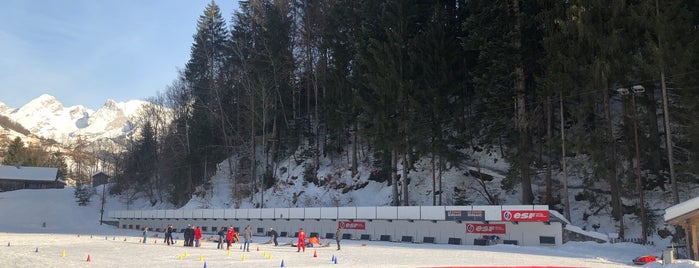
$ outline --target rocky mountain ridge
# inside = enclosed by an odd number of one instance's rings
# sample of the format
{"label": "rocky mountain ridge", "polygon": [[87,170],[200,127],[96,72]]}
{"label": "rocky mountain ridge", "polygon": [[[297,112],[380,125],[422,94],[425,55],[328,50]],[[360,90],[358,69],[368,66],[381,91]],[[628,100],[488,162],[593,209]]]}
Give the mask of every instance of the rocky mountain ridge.
{"label": "rocky mountain ridge", "polygon": [[80,105],[64,107],[62,103],[51,95],[45,94],[40,96],[19,108],[10,108],[0,101],[0,114],[9,118],[26,128],[34,135],[40,138],[52,140],[65,145],[72,144],[79,140],[90,142],[106,139],[117,139],[125,137],[135,129],[135,119],[140,108],[149,103],[144,101],[136,100],[118,103],[110,99],[105,102],[104,106],[95,111]]}

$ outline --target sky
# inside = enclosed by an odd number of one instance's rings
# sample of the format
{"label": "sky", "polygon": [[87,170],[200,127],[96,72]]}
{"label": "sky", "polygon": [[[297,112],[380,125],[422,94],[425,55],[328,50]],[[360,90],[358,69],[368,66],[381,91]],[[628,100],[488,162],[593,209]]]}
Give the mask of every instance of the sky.
{"label": "sky", "polygon": [[[81,207],[76,204],[72,188],[0,192],[0,255],[0,267],[208,267],[394,267],[552,267],[634,267],[632,260],[641,255],[661,255],[661,247],[643,246],[631,243],[603,244],[592,242],[571,242],[558,246],[526,246],[504,245],[483,246],[403,243],[375,241],[343,240],[341,250],[336,250],[333,241],[323,240],[323,244],[332,243],[327,247],[308,248],[305,252],[296,252],[296,248],[284,245],[291,238],[280,238],[281,245],[277,247],[267,243],[268,237],[254,237],[250,252],[242,252],[238,243],[229,251],[216,249],[217,243],[204,241],[200,248],[182,247],[181,234],[175,233],[176,246],[163,245],[162,233],[149,232],[146,243],[142,243],[142,232],[135,230],[118,229],[108,225],[99,225],[100,190],[99,186],[89,205]],[[675,263],[664,266],[658,261],[642,267],[665,267],[676,268],[699,267],[696,262],[676,259]],[[108,197],[105,210],[124,209],[116,197]],[[135,206],[144,205],[148,200],[135,200]]]}
{"label": "sky", "polygon": [[[164,91],[171,82],[176,79],[178,70],[183,68],[188,59],[198,19],[210,0],[150,0],[146,1],[132,0],[58,0],[54,1],[36,0],[2,0],[0,4],[0,101],[12,108],[18,108],[44,93],[54,96],[65,106],[82,105],[95,110],[101,107],[108,98],[120,102],[145,99]],[[237,4],[237,0],[217,0],[225,20],[229,21]]]}

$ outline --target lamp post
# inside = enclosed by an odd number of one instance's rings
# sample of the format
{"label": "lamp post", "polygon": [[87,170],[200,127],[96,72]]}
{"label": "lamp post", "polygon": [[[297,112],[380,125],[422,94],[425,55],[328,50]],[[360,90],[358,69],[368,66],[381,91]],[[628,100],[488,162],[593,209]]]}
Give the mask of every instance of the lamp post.
{"label": "lamp post", "polygon": [[626,88],[620,88],[616,90],[623,96],[630,94],[631,96],[633,113],[634,134],[636,161],[637,189],[639,193],[639,203],[642,231],[642,243],[645,245],[647,242],[646,220],[644,198],[644,193],[641,175],[640,162],[640,156],[638,136],[637,116],[635,98],[635,93],[641,93],[645,91],[644,87],[640,85],[635,85],[631,87],[631,92]]}
{"label": "lamp post", "polygon": [[103,188],[101,200],[100,218],[100,225],[102,225],[104,221],[103,222],[104,208],[106,201],[105,197],[106,185],[106,181],[103,185]]}

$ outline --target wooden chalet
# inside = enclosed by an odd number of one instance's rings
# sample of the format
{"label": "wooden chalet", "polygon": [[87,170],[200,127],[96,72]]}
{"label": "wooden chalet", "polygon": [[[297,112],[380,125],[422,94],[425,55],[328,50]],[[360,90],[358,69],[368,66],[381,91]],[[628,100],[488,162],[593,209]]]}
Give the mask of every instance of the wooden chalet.
{"label": "wooden chalet", "polygon": [[65,182],[58,177],[58,168],[42,167],[10,166],[0,165],[0,192],[5,191],[9,191],[23,189],[61,189],[65,187]]}
{"label": "wooden chalet", "polygon": [[92,186],[95,187],[96,187],[100,185],[107,184],[109,181],[109,176],[101,171],[98,171],[92,175]]}
{"label": "wooden chalet", "polygon": [[677,225],[684,228],[686,235],[686,242],[685,246],[689,255],[688,257],[693,260],[699,260],[699,242],[699,197],[695,197],[665,209],[664,219],[666,224],[671,225]]}

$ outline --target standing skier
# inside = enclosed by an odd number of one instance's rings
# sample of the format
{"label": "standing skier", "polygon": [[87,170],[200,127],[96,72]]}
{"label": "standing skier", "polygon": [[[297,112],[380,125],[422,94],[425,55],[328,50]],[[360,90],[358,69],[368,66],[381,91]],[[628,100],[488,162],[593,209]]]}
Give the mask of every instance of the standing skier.
{"label": "standing skier", "polygon": [[226,237],[227,231],[226,227],[221,227],[221,228],[218,232],[218,240],[217,249],[223,249],[224,240]]}
{"label": "standing skier", "polygon": [[146,241],[148,232],[148,226],[145,226],[143,229],[143,239],[142,241],[145,245]]}
{"label": "standing skier", "polygon": [[250,251],[249,248],[250,244],[252,241],[252,231],[250,225],[247,225],[244,231],[243,237],[244,241],[243,250],[248,252]]}
{"label": "standing skier", "polygon": [[201,246],[201,242],[200,241],[203,236],[201,229],[199,226],[197,226],[194,233],[194,239],[196,248]]}
{"label": "standing skier", "polygon": [[227,237],[226,242],[227,240],[227,248],[225,249],[229,250],[231,245],[231,242],[232,244],[234,240],[234,236],[235,230],[231,225],[228,229]]}
{"label": "standing skier", "polygon": [[172,224],[168,224],[168,226],[165,232],[165,241],[164,241],[167,245],[171,245],[174,244],[173,238],[172,236],[173,230],[174,232]]}
{"label": "standing skier", "polygon": [[340,244],[342,237],[342,231],[340,227],[338,227],[335,236],[336,234],[337,250],[340,250]]}
{"label": "standing skier", "polygon": [[302,249],[304,253],[305,251],[306,246],[305,241],[306,235],[303,229],[304,228],[300,228],[298,235],[297,252],[300,252]]}

